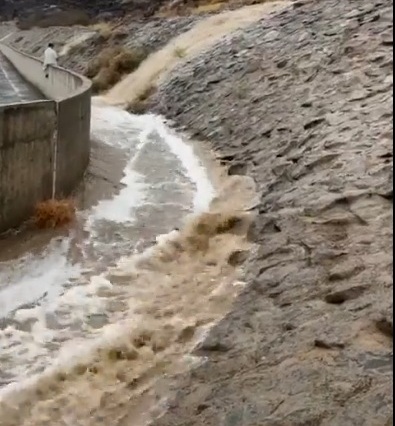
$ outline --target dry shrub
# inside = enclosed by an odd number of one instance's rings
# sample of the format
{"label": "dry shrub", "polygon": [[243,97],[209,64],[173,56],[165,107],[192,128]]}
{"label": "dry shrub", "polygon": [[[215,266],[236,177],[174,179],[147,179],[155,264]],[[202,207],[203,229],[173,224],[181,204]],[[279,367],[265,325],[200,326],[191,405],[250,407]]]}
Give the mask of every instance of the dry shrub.
{"label": "dry shrub", "polygon": [[92,86],[94,93],[98,93],[110,88],[116,84],[121,78],[121,74],[109,67],[108,68],[104,68],[100,70],[98,74],[94,77],[92,82]]}
{"label": "dry shrub", "polygon": [[118,46],[114,48],[105,48],[95,57],[88,62],[87,68],[85,74],[87,77],[92,79],[99,73],[101,69],[108,67],[111,61],[111,59],[119,53],[120,49]]}
{"label": "dry shrub", "polygon": [[77,42],[79,43],[73,43],[63,48],[63,51],[60,53],[62,54],[69,57],[76,56],[79,54],[80,54],[85,51],[86,47],[85,43]]}
{"label": "dry shrub", "polygon": [[35,225],[39,228],[55,228],[63,226],[71,222],[75,219],[76,211],[75,203],[70,199],[57,200],[53,199],[38,203],[35,208],[33,219]]}
{"label": "dry shrub", "polygon": [[109,39],[111,36],[113,32],[113,27],[110,23],[106,22],[99,22],[91,26],[93,31],[96,31],[99,35],[99,36],[105,40]]}
{"label": "dry shrub", "polygon": [[96,93],[110,88],[120,80],[122,76],[135,70],[146,57],[147,53],[142,49],[129,49],[120,46],[104,48],[99,55],[88,63],[87,69],[85,75],[93,80],[93,89]]}

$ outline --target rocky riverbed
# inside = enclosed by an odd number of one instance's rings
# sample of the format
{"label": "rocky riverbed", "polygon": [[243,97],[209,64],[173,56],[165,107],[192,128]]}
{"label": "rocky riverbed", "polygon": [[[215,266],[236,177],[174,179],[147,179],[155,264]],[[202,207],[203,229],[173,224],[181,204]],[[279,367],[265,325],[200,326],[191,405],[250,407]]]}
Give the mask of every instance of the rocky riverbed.
{"label": "rocky riverbed", "polygon": [[258,253],[246,261],[249,285],[228,316],[219,323],[197,352],[207,359],[199,368],[176,379],[174,398],[169,411],[156,425],[241,425],[245,426],[392,425],[392,345],[393,341],[392,286],[393,129],[392,118],[393,76],[393,28],[392,1],[372,0],[299,1],[287,10],[225,39],[201,55],[176,69],[151,102],[153,111],[165,115],[205,144],[211,144],[231,174],[250,174],[260,186],[260,200],[256,207],[259,214],[252,236],[260,245]]}

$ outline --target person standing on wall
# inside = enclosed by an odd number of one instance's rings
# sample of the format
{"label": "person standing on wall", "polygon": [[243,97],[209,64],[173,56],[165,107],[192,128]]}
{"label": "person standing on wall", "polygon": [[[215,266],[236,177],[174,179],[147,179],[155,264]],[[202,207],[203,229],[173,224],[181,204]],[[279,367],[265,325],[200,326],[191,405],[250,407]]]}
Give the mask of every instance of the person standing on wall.
{"label": "person standing on wall", "polygon": [[44,59],[43,68],[45,73],[45,77],[48,78],[49,74],[49,66],[56,66],[57,64],[58,55],[54,49],[54,45],[53,43],[49,43],[47,48],[45,50],[44,55]]}

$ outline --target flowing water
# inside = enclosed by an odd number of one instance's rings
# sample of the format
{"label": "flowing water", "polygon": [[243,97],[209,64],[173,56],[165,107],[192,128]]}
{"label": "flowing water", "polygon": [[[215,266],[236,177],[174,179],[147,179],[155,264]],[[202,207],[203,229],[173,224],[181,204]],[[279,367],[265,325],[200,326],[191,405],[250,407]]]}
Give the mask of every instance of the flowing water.
{"label": "flowing water", "polygon": [[[47,245],[31,253],[4,261],[0,265],[0,402],[0,417],[9,419],[9,425],[45,424],[40,416],[24,419],[21,403],[27,411],[30,404],[61,407],[72,421],[61,419],[58,424],[74,424],[84,417],[84,425],[96,424],[91,412],[101,406],[107,388],[120,393],[117,398],[120,404],[125,395],[124,388],[134,377],[144,378],[135,395],[138,406],[128,408],[128,416],[132,412],[144,423],[148,405],[146,391],[165,371],[169,372],[178,360],[190,350],[206,327],[225,313],[238,291],[237,278],[227,259],[233,251],[250,247],[245,238],[245,222],[237,233],[219,235],[216,229],[233,216],[219,210],[206,218],[204,214],[213,202],[220,206],[232,196],[237,212],[250,201],[254,190],[252,183],[236,177],[221,189],[223,199],[217,195],[209,173],[190,145],[170,130],[161,118],[151,115],[135,116],[95,98],[92,113],[92,136],[103,144],[121,151],[126,159],[121,189],[111,197],[100,201],[88,210],[79,212],[77,222],[66,235],[54,237]],[[209,231],[195,232],[202,218]],[[86,404],[79,405],[81,395],[86,395]]]}
{"label": "flowing water", "polygon": [[251,6],[247,6],[234,10],[211,16],[199,22],[190,30],[174,38],[163,48],[152,54],[141,64],[137,73],[133,73],[127,76],[118,84],[111,89],[106,96],[108,101],[117,105],[123,105],[131,103],[159,84],[167,77],[168,73],[180,63],[200,53],[220,40],[228,34],[247,26],[271,13],[275,13],[287,7],[291,3],[286,0],[279,0]]}
{"label": "flowing water", "polygon": [[[238,280],[239,270],[231,259],[234,253],[252,249],[246,237],[251,217],[243,212],[254,202],[255,188],[251,179],[235,176],[223,176],[212,162],[200,160],[206,156],[197,155],[191,144],[173,132],[160,117],[150,115],[134,116],[114,105],[130,102],[179,62],[174,55],[174,47],[181,47],[193,55],[226,33],[240,27],[279,7],[279,2],[210,18],[147,59],[133,75],[125,79],[104,97],[94,99],[92,106],[92,137],[111,152],[116,152],[123,165],[121,187],[95,202],[92,207],[78,212],[76,223],[70,229],[29,251],[17,250],[18,255],[6,255],[0,263],[0,426],[84,425],[112,424],[140,426],[165,410],[168,390],[158,391],[159,379],[190,366],[198,360],[187,355],[211,326],[227,312],[243,284]],[[103,175],[112,167],[110,158],[102,158],[99,167]]]}
{"label": "flowing water", "polygon": [[[160,118],[152,116],[133,116],[122,110],[112,107],[94,106],[92,116],[92,135],[104,143],[122,150],[128,158],[122,181],[123,187],[113,198],[101,201],[90,210],[79,213],[78,224],[67,237],[55,237],[42,252],[34,255],[30,254],[1,263],[0,272],[0,313],[2,320],[0,335],[1,355],[0,376],[3,386],[8,383],[22,381],[34,373],[40,372],[58,355],[68,357],[68,341],[75,348],[75,339],[96,338],[101,328],[121,316],[123,305],[113,293],[111,283],[100,274],[122,257],[142,250],[153,242],[158,235],[170,232],[174,228],[180,226],[186,214],[206,210],[214,194],[213,187],[204,169],[190,147],[168,130]],[[78,226],[83,229],[83,238],[79,237]]]}

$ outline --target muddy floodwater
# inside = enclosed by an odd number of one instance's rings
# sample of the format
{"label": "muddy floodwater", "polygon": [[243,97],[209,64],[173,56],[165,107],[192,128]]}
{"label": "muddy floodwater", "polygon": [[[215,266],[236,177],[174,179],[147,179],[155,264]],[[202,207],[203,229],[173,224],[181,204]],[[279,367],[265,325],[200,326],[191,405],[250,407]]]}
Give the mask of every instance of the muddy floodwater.
{"label": "muddy floodwater", "polygon": [[[0,418],[7,419],[3,426],[66,425],[98,425],[102,420],[121,416],[125,424],[142,425],[165,410],[168,394],[166,386],[157,384],[171,374],[202,362],[190,353],[212,326],[230,310],[233,301],[243,287],[237,257],[253,248],[246,235],[251,221],[248,211],[254,203],[255,186],[251,178],[224,175],[205,147],[173,131],[162,118],[154,115],[133,115],[120,108],[139,94],[131,86],[127,92],[121,89],[130,78],[142,82],[140,90],[174,66],[174,49],[171,44],[162,51],[162,68],[146,74],[149,61],[103,97],[92,99],[91,135],[93,144],[90,166],[83,183],[74,195],[79,207],[75,223],[65,231],[41,231],[27,230],[5,236],[0,243]],[[242,11],[223,25],[215,20],[207,23],[216,29],[204,44],[207,26],[200,27],[181,40],[192,47],[199,38],[199,49],[212,43],[224,34],[257,19],[252,12]]]}
{"label": "muddy floodwater", "polygon": [[[172,131],[160,117],[150,115],[134,116],[117,107],[107,105],[94,98],[92,112],[92,137],[95,141],[90,168],[83,185],[76,194],[80,206],[75,223],[67,231],[23,231],[3,237],[0,243],[0,403],[0,416],[10,418],[10,425],[19,424],[23,412],[19,408],[23,402],[25,410],[42,400],[45,411],[51,405],[75,413],[75,419],[86,418],[95,425],[95,418],[89,414],[110,388],[133,400],[129,413],[143,425],[152,409],[164,406],[148,389],[153,390],[157,379],[176,369],[188,368],[192,359],[187,354],[210,326],[228,311],[234,298],[243,286],[230,259],[231,253],[251,249],[246,237],[249,220],[242,212],[254,194],[253,182],[237,176],[227,178],[220,186],[216,166],[210,169],[203,151]],[[133,392],[124,394],[122,389],[129,383],[130,375],[146,379]],[[91,396],[84,406],[79,403],[79,393]],[[42,424],[39,416],[34,418],[30,424]]]}
{"label": "muddy floodwater", "polygon": [[[111,284],[100,275],[123,257],[142,251],[156,242],[156,237],[181,226],[183,220],[188,213],[206,210],[214,194],[214,190],[198,158],[194,156],[192,148],[170,132],[160,118],[152,116],[135,117],[115,107],[93,106],[92,117],[92,135],[96,141],[114,149],[116,162],[112,164],[102,159],[104,168],[123,167],[121,185],[114,185],[115,193],[97,202],[89,209],[78,213],[77,223],[65,235],[31,235],[33,253],[14,243],[15,258],[6,247],[6,238],[2,243],[7,260],[1,262],[0,277],[0,310],[2,329],[0,333],[1,357],[0,378],[2,385],[23,380],[41,371],[55,358],[68,350],[68,342],[75,348],[76,340],[95,339],[100,329],[122,314],[124,304],[121,297],[114,297],[111,291]],[[101,168],[97,158],[94,167]]]}

